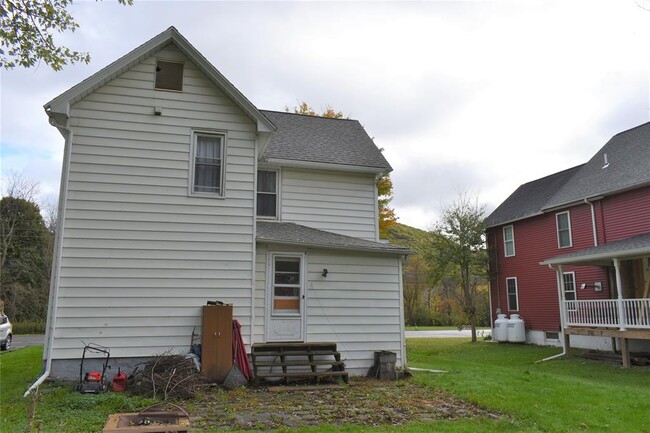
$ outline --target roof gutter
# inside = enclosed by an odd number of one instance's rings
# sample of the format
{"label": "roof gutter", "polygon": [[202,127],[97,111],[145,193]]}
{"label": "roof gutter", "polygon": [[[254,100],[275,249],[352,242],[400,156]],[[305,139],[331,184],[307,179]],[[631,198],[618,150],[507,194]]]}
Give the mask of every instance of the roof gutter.
{"label": "roof gutter", "polygon": [[270,164],[276,164],[285,167],[312,169],[318,169],[336,171],[378,174],[385,174],[390,172],[391,168],[379,167],[373,167],[352,165],[338,164],[320,162],[295,160],[279,158],[274,158],[265,158],[263,162]]}
{"label": "roof gutter", "polygon": [[355,251],[396,255],[412,255],[416,253],[408,249],[392,249],[370,248],[355,246],[346,246],[316,243],[303,243],[271,239],[257,238],[255,242],[262,243],[284,245],[300,246],[305,247],[317,248],[335,250]]}
{"label": "roof gutter", "polygon": [[62,252],[66,202],[68,189],[68,179],[70,160],[73,133],[67,126],[67,120],[64,125],[60,122],[61,118],[55,117],[55,114],[46,109],[47,114],[50,118],[50,123],[57,128],[65,138],[64,153],[61,178],[56,229],[49,298],[46,334],[46,340],[45,367],[43,372],[39,378],[27,389],[23,396],[26,397],[49,377],[51,370],[54,341],[54,336],[56,325],[56,316],[58,305],[58,297],[60,270],[60,264]]}

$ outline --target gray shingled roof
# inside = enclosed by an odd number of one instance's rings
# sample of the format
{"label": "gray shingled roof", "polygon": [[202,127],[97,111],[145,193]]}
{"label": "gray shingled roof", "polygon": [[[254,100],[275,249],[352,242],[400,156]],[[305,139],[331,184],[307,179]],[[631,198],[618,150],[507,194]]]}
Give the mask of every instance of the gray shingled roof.
{"label": "gray shingled roof", "polygon": [[487,217],[486,222],[487,227],[491,227],[500,225],[509,222],[530,217],[542,213],[542,209],[547,202],[571,177],[575,175],[582,166],[580,165],[522,185],[514,192],[498,207]]}
{"label": "gray shingled roof", "polygon": [[258,221],[256,240],[260,242],[294,245],[334,249],[339,249],[396,254],[412,254],[412,251],[404,247],[365,240],[333,233],[308,227],[293,223],[289,223]]}
{"label": "gray shingled roof", "polygon": [[650,255],[650,233],[643,234],[622,240],[608,243],[594,247],[589,248],[548,259],[541,263],[542,265],[553,264],[581,264],[604,265],[608,264],[613,258],[630,258]]}
{"label": "gray shingled roof", "polygon": [[[650,183],[650,122],[616,135],[587,162],[578,173],[569,180],[546,204],[543,208],[548,209],[572,203],[581,200],[602,195],[606,195]],[[603,168],[605,164],[604,159],[606,153],[609,163],[608,168]]]}
{"label": "gray shingled roof", "polygon": [[[522,185],[499,206],[486,220],[487,228],[540,214],[547,210],[560,207],[581,201],[585,199],[608,195],[650,184],[650,122],[616,135],[605,144],[587,163]],[[604,154],[607,154],[609,164],[605,169]]]}
{"label": "gray shingled roof", "polygon": [[335,119],[264,110],[259,110],[277,127],[277,131],[273,133],[262,157],[280,159],[376,168],[380,171],[391,171],[392,168],[358,121],[347,119]]}

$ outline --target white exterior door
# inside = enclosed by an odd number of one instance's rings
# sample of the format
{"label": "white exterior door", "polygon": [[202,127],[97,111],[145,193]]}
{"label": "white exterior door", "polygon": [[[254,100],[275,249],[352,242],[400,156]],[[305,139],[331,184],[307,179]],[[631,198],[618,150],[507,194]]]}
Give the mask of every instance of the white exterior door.
{"label": "white exterior door", "polygon": [[267,268],[267,289],[266,338],[267,342],[294,341],[304,341],[305,305],[305,271],[305,254],[283,253],[269,253],[269,260]]}

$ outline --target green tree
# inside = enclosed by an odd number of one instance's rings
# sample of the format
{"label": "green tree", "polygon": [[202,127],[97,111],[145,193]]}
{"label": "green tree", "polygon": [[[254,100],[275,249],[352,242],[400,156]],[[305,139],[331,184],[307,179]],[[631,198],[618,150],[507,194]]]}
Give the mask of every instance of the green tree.
{"label": "green tree", "polygon": [[0,285],[2,289],[1,296],[4,302],[7,313],[17,322],[26,321],[41,321],[45,319],[48,297],[50,264],[51,260],[51,234],[46,228],[38,206],[33,202],[20,198],[5,196],[0,201]]}
{"label": "green tree", "polygon": [[[42,61],[55,70],[61,70],[66,64],[81,62],[86,63],[90,62],[90,55],[85,52],[74,51],[67,47],[55,44],[54,34],[69,31],[74,32],[79,26],[67,9],[72,4],[72,0],[1,0],[0,7],[0,64],[6,69],[11,69],[17,66],[28,68],[33,66],[38,62]],[[117,0],[124,5],[132,5],[133,0]]]}
{"label": "green tree", "polygon": [[440,219],[432,231],[432,253],[430,257],[434,281],[455,284],[457,288],[458,300],[461,308],[470,322],[472,334],[472,342],[476,342],[476,329],[479,318],[483,316],[478,310],[479,298],[479,288],[487,279],[487,268],[488,258],[486,250],[484,237],[485,229],[485,207],[478,203],[478,199],[472,200],[465,194],[461,194],[453,204],[443,209]]}

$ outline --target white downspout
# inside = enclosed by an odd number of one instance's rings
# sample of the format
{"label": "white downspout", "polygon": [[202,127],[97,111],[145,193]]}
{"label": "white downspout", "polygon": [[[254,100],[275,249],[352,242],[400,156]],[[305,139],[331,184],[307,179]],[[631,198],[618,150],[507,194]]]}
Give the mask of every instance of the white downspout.
{"label": "white downspout", "polygon": [[398,273],[399,295],[400,322],[400,341],[402,361],[402,367],[406,368],[407,364],[406,351],[405,332],[404,313],[403,285],[402,268],[402,261],[403,257],[397,256],[398,268]]}
{"label": "white downspout", "polygon": [[548,357],[541,360],[535,361],[535,363],[543,362],[559,358],[564,356],[567,354],[565,340],[563,333],[566,325],[565,322],[565,314],[564,307],[565,309],[564,296],[564,281],[562,277],[563,273],[562,265],[559,265],[558,269],[554,269],[553,266],[549,264],[549,268],[556,270],[556,274],[558,291],[558,296],[560,307],[560,326],[561,324],[560,334],[562,334],[561,343],[562,341],[562,353]]}
{"label": "white downspout", "polygon": [[584,202],[590,206],[591,210],[592,229],[593,233],[594,242],[594,246],[598,246],[597,232],[595,216],[595,209],[593,203],[588,200],[585,197]]}
{"label": "white downspout", "polygon": [[50,287],[49,305],[48,312],[46,334],[46,354],[44,371],[41,375],[27,390],[22,397],[26,397],[48,378],[51,371],[52,357],[56,324],[56,316],[58,305],[58,296],[60,268],[60,261],[62,253],[64,225],[68,187],[69,169],[72,140],[72,131],[66,127],[59,127],[59,131],[65,131],[64,157],[62,167],[57,220]]}

